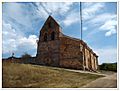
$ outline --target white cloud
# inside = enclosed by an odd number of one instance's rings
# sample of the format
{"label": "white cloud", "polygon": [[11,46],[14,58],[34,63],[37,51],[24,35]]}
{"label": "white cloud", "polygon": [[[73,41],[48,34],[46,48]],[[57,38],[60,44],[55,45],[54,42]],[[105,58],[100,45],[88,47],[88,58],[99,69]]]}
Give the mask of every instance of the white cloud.
{"label": "white cloud", "polygon": [[34,56],[36,56],[32,54],[36,54],[33,52],[36,52],[37,48],[36,40],[38,39],[36,35],[29,35],[29,37],[26,37],[17,32],[16,31],[11,25],[3,21],[3,33],[2,31],[3,37],[3,42],[2,43],[3,47],[2,52],[3,50],[3,54],[7,54],[8,52],[8,54],[12,52],[16,52],[15,53],[19,52],[19,56],[20,56],[25,52],[26,52]]}
{"label": "white cloud", "polygon": [[112,19],[116,19],[117,16],[115,14],[107,13],[102,13],[97,15],[89,21],[90,23],[94,24],[98,23],[99,24],[104,23],[104,22]]}
{"label": "white cloud", "polygon": [[[103,9],[105,5],[104,3],[90,3],[90,4],[85,3],[83,10],[82,10],[82,13],[83,13],[83,20],[87,20],[93,18],[97,12],[100,12],[101,9]],[[87,5],[86,4],[87,4]],[[85,6],[86,5],[86,6]]]}
{"label": "white cloud", "polygon": [[[38,39],[36,35],[29,35],[29,37],[28,38],[24,37],[23,37],[17,40],[19,41],[18,45],[18,49],[20,46],[20,50],[21,48],[23,52],[26,50],[30,50],[37,49],[37,45],[36,40]],[[25,50],[24,51],[24,49],[25,49]]]}
{"label": "white cloud", "polygon": [[105,32],[105,36],[110,36],[116,33],[116,28],[115,28],[117,24],[116,23],[116,16],[117,18],[116,14],[111,13],[107,12],[104,12],[104,9],[106,9],[106,4],[104,3],[84,3],[83,6],[84,4],[83,13],[83,19],[84,25],[85,25],[89,28],[93,30],[91,31],[87,34],[87,37],[92,36],[94,34],[99,33],[103,31]]}
{"label": "white cloud", "polygon": [[105,36],[110,36],[114,34],[116,34],[117,30],[116,28],[117,24],[117,23],[116,19],[111,19],[107,21],[99,28],[102,30],[107,31],[105,34]]}
{"label": "white cloud", "polygon": [[40,17],[46,19],[48,16],[48,14],[40,4],[41,3],[36,3],[37,7],[37,10],[36,11]]}
{"label": "white cloud", "polygon": [[117,19],[117,15],[110,13],[102,13],[97,15],[93,18],[92,18],[88,21],[87,22],[88,25],[92,25],[92,27],[93,27],[95,31],[94,31],[90,33],[91,34],[93,34],[93,33],[94,32],[94,34],[100,32],[103,31],[105,31],[105,36],[110,36],[114,34],[116,34],[117,30],[116,28],[117,24],[117,20],[115,19]]}
{"label": "white cloud", "polygon": [[[17,50],[16,47],[15,40],[16,36],[17,36],[15,31],[11,26],[10,24],[6,24],[3,20],[3,43],[2,41],[3,45],[3,53],[7,53],[11,51],[16,51]],[[18,36],[19,36],[19,35],[18,34]]]}
{"label": "white cloud", "polygon": [[11,27],[13,27],[18,30],[22,32],[22,31],[29,33],[27,32],[32,32],[34,29],[33,25],[34,26],[36,26],[37,22],[41,22],[39,21],[41,20],[39,15],[37,14],[35,6],[31,3],[26,3],[28,4],[22,3],[4,3],[3,6],[3,20],[7,22],[13,26]]}
{"label": "white cloud", "polygon": [[[23,6],[25,6],[18,3],[5,3],[5,6],[8,6],[4,8],[6,9],[3,9],[3,16],[5,16],[9,17],[13,19],[15,20],[13,21],[16,21],[20,24],[24,25],[25,27],[29,27],[31,25],[30,20],[31,19],[28,19],[24,14],[24,12],[25,8],[23,11]],[[3,17],[3,18],[4,18],[5,17]]]}
{"label": "white cloud", "polygon": [[83,29],[85,32],[88,28],[87,27],[83,27]]}
{"label": "white cloud", "polygon": [[81,6],[88,7],[94,4],[93,2],[86,2]]}
{"label": "white cloud", "polygon": [[36,3],[38,10],[37,8],[37,12],[41,17],[46,19],[48,16],[48,12],[49,14],[52,13],[52,15],[56,15],[54,16],[59,15],[63,15],[69,11],[71,7],[71,6],[73,3],[72,2],[60,3],[56,3],[52,2],[48,3],[47,2],[45,3]]}
{"label": "white cloud", "polygon": [[77,13],[72,13],[68,15],[63,21],[63,23],[67,26],[68,26],[74,23],[79,22],[79,14]]}
{"label": "white cloud", "polygon": [[[84,7],[82,11],[83,16],[82,14],[82,16],[84,21],[90,19],[94,17],[97,12],[99,12],[100,9],[104,8],[104,5],[106,4],[102,3],[84,3],[83,5]],[[73,10],[70,11],[68,15],[66,15],[66,17],[63,21],[63,23],[67,26],[71,25],[72,24],[76,23],[80,21],[80,18],[79,11],[77,11],[73,9]],[[78,8],[79,8],[79,7],[78,6]]]}
{"label": "white cloud", "polygon": [[66,26],[68,26],[79,21],[79,17],[78,19],[79,15],[79,13],[73,10],[70,9],[73,7],[71,7],[73,4],[73,2],[69,2],[63,3],[64,2],[58,3],[50,2],[52,3],[36,3],[37,7],[37,12],[40,16],[40,17],[45,19],[50,15],[48,14],[52,13],[52,16],[60,16],[61,18],[61,16],[65,18],[61,20],[60,19],[60,23],[62,23]]}
{"label": "white cloud", "polygon": [[116,34],[116,29],[112,29],[104,34],[106,35],[104,36],[110,36],[114,34]]}
{"label": "white cloud", "polygon": [[99,64],[104,63],[106,63],[117,62],[117,49],[116,48],[108,47],[104,47],[106,48],[95,49],[97,54],[98,54],[99,58],[98,56],[99,60],[98,58]]}

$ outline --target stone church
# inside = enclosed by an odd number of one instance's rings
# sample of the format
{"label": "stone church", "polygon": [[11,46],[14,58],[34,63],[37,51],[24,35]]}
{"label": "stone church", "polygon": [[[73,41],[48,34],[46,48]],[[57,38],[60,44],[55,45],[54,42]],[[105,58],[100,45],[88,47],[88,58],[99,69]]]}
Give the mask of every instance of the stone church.
{"label": "stone church", "polygon": [[43,26],[41,30],[40,31],[39,41],[37,42],[38,44],[37,50],[36,59],[35,63],[42,65],[54,66],[59,67],[67,68],[78,69],[84,70],[95,71],[98,69],[98,57],[88,46],[85,42],[79,39],[70,37],[63,34],[60,26],[55,20],[52,16],[49,16]]}

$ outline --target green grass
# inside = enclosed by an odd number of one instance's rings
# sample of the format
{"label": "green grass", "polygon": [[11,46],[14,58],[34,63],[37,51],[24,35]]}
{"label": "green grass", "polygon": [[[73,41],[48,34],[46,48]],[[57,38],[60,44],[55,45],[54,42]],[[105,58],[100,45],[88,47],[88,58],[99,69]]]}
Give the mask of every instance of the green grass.
{"label": "green grass", "polygon": [[86,84],[100,77],[104,77],[103,76],[91,74],[85,73],[80,73],[67,71],[62,68],[63,69],[55,69],[52,67],[39,66],[27,64],[21,64],[9,63],[3,62],[2,71],[3,69],[2,78],[2,87],[5,88],[19,88],[24,87],[43,88],[76,88],[81,87]]}

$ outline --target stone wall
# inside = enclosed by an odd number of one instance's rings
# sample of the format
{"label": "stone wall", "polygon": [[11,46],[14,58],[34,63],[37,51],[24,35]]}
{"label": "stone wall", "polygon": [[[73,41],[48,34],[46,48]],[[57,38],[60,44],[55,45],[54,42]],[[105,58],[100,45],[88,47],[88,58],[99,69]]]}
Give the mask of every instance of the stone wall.
{"label": "stone wall", "polygon": [[[38,44],[36,59],[36,63],[39,64],[46,65],[55,66],[59,66],[59,57],[60,43],[59,38],[60,34],[60,30],[59,26],[55,20],[50,16],[46,21],[41,30],[40,33]],[[52,36],[52,34],[54,31],[54,36]],[[46,40],[44,39],[45,37],[46,34]]]}
{"label": "stone wall", "polygon": [[36,57],[24,58],[18,58],[14,57],[10,57],[8,58],[2,59],[3,63],[4,62],[17,63],[32,64],[36,63],[35,62]]}
{"label": "stone wall", "polygon": [[94,54],[92,50],[90,49],[89,48],[86,44],[82,43],[80,40],[76,40],[69,38],[65,36],[62,36],[61,38],[60,36],[58,40],[49,41],[45,42],[39,42],[38,50],[37,54],[36,63],[39,64],[53,66],[55,66],[69,68],[80,69],[84,69],[85,66],[85,69],[89,70],[93,70],[93,71],[97,70],[97,58]]}
{"label": "stone wall", "polygon": [[85,65],[86,69],[96,71],[97,70],[98,62],[97,64],[98,59],[97,61],[97,55],[94,54],[92,50],[87,47],[85,47],[85,52],[84,53],[85,57],[84,62],[85,60]]}
{"label": "stone wall", "polygon": [[83,63],[82,54],[80,50],[80,45],[79,41],[76,41],[66,37],[62,37],[60,40],[61,45],[60,46],[60,66],[63,67],[70,68],[79,69],[83,69]]}
{"label": "stone wall", "polygon": [[2,59],[3,62],[7,62],[14,63],[23,63],[24,61],[20,59],[22,58],[13,58],[12,57],[8,58]]}
{"label": "stone wall", "polygon": [[89,60],[89,52],[85,47],[85,55],[84,53],[85,57],[85,65],[86,69],[89,69],[89,64],[90,64],[88,60]]}
{"label": "stone wall", "polygon": [[59,40],[53,40],[55,41],[41,42],[40,43],[40,44],[38,48],[37,56],[36,61],[37,64],[47,65],[54,66],[59,66],[59,48],[60,44]]}

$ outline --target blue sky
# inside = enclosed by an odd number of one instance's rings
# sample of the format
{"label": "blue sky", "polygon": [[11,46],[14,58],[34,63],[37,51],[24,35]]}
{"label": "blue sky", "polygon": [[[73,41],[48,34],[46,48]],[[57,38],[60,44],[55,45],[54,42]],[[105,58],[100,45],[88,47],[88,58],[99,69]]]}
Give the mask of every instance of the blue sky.
{"label": "blue sky", "polygon": [[[26,52],[34,56],[36,55],[37,47],[36,40],[38,40],[39,34],[39,32],[45,21],[49,15],[46,11],[46,10],[50,13],[51,13],[55,20],[59,23],[62,28],[62,32],[67,35],[73,37],[81,39],[80,38],[80,24],[79,7],[79,3],[75,2],[60,3],[49,3],[45,2],[41,3],[37,2],[38,3],[3,3],[2,8],[2,14],[3,20],[2,24],[3,28],[2,33],[2,56],[3,58],[10,57],[12,52],[14,52],[16,57],[19,57]],[[90,3],[85,2],[87,3],[82,3],[82,7],[83,31],[83,40],[92,48],[94,52],[98,54],[99,58],[99,64],[103,63],[104,62],[116,62],[117,60],[117,9],[117,3],[113,2],[103,2],[95,3],[89,2]]]}

